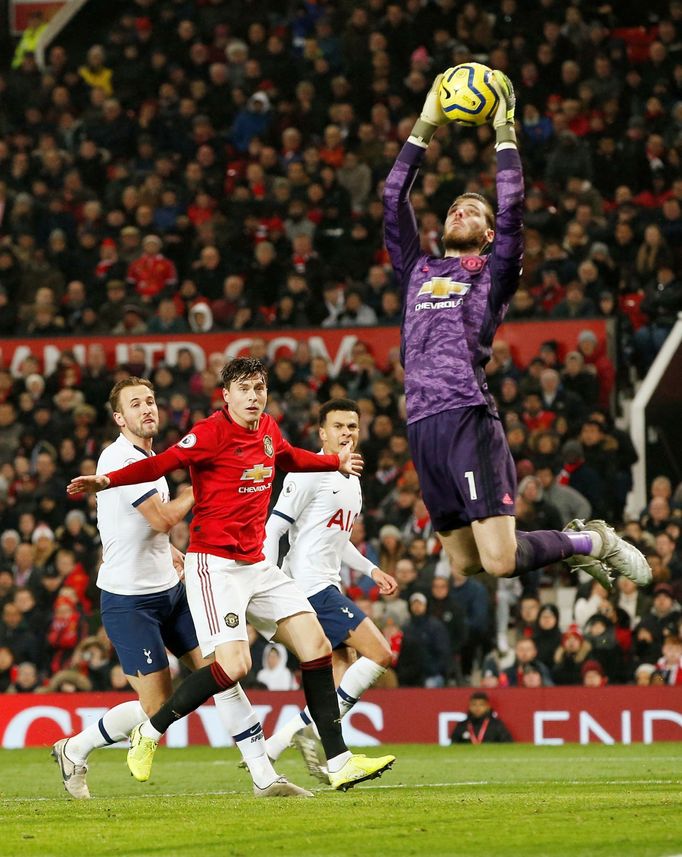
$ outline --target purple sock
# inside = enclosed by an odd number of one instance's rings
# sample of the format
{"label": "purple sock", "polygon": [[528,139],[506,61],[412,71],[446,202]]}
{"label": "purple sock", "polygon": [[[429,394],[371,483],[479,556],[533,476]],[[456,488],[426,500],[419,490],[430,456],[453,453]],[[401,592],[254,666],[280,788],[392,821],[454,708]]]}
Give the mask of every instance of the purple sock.
{"label": "purple sock", "polygon": [[[562,532],[550,530],[545,531],[525,532],[517,532],[516,573],[521,573],[540,568],[578,553],[572,535],[584,536],[584,534],[569,534]],[[588,541],[591,549],[591,539],[587,536]]]}
{"label": "purple sock", "polygon": [[571,532],[564,534],[571,540],[573,547],[573,553],[586,556],[591,554],[593,546],[591,535],[589,533],[581,532]]}

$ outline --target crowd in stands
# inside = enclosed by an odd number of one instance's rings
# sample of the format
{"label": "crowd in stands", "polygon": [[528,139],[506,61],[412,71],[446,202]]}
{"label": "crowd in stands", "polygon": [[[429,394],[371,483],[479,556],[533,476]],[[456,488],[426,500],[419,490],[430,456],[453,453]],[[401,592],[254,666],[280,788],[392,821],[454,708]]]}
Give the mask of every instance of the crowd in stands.
{"label": "crowd in stands", "polygon": [[[265,3],[260,0],[131,0],[79,49],[53,43],[43,70],[24,43],[0,78],[0,336],[47,337],[250,331],[252,354],[271,363],[269,409],[292,442],[316,449],[316,409],[330,396],[352,396],[360,403],[365,509],[351,536],[357,547],[398,580],[399,595],[382,599],[370,581],[344,568],[344,585],[386,633],[396,657],[387,684],[430,687],[479,680],[486,686],[681,682],[682,490],[663,475],[652,483],[650,502],[635,521],[624,514],[636,454],[628,435],[613,424],[613,390],[643,376],[682,309],[682,2],[653,0],[646,5],[541,0]],[[487,370],[519,472],[517,515],[519,529],[559,528],[575,517],[603,517],[619,524],[645,552],[655,573],[651,591],[638,591],[622,578],[611,595],[562,567],[543,569],[523,593],[516,581],[462,577],[445,565],[421,499],[405,438],[401,364],[376,365],[368,332],[338,376],[302,342],[293,356],[270,359],[258,330],[399,324],[402,304],[382,242],[382,183],[408,134],[436,72],[473,58],[504,70],[516,84],[518,132],[527,185],[524,278],[510,308],[509,320],[606,318],[614,326],[615,361],[593,330],[585,328],[567,351],[547,340],[528,366],[518,366],[507,343],[497,340]],[[132,347],[126,365],[110,366],[103,346],[92,343],[82,364],[66,346],[52,372],[31,355],[0,375],[0,691],[127,689],[98,618],[95,576],[100,554],[94,500],[66,498],[65,485],[73,474],[94,472],[97,455],[116,434],[106,404],[111,385],[127,374],[152,377],[160,407],[159,451],[179,440],[191,424],[222,404],[217,381],[222,354],[199,369],[190,350],[181,350],[174,365],[148,364],[144,349]],[[495,159],[491,129],[450,126],[438,131],[412,195],[424,248],[436,254],[444,214],[457,192],[494,193]],[[254,639],[254,684],[287,684],[281,652]],[[575,604],[560,605],[556,593],[577,585]],[[186,547],[188,527],[180,523],[171,536],[178,547]],[[174,491],[187,475],[171,477]]]}

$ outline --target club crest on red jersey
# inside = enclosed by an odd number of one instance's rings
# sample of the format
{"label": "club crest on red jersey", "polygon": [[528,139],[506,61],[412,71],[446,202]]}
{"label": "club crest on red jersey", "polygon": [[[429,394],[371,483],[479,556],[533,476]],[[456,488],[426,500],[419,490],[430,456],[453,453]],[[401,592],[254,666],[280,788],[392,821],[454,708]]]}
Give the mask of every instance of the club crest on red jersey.
{"label": "club crest on red jersey", "polygon": [[265,435],[263,439],[263,444],[265,455],[269,457],[272,457],[274,453],[273,443],[272,439],[269,435]]}

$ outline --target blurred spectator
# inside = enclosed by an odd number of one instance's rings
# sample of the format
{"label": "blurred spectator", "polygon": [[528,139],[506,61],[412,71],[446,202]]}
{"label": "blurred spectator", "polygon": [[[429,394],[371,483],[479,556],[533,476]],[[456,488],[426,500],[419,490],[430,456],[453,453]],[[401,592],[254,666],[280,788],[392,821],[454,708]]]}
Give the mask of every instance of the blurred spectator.
{"label": "blurred spectator", "polygon": [[529,591],[527,590],[522,593],[518,603],[518,617],[516,623],[516,639],[533,638],[537,631],[537,624],[540,608],[540,600],[536,591]]}
{"label": "blurred spectator", "polygon": [[443,687],[450,668],[451,655],[448,631],[441,621],[427,613],[427,598],[423,593],[415,592],[409,598],[410,618],[403,629],[403,637],[396,669],[400,686]]}
{"label": "blurred spectator", "polygon": [[295,690],[299,686],[294,676],[287,666],[287,652],[283,644],[271,643],[265,647],[263,654],[263,667],[257,672],[257,681],[270,691]]}
{"label": "blurred spectator", "polygon": [[482,583],[474,578],[462,575],[453,566],[452,571],[452,597],[458,603],[465,613],[468,630],[468,634],[461,653],[462,672],[465,678],[470,677],[475,664],[482,659],[491,647],[491,611],[490,598],[486,589]]}
{"label": "blurred spectator", "polygon": [[583,628],[585,639],[591,646],[590,657],[598,662],[601,666],[604,674],[612,684],[626,683],[629,677],[629,652],[625,652],[619,645],[616,635],[616,628],[614,623],[607,613],[604,605],[599,612],[588,619]]}
{"label": "blurred spectator", "polygon": [[631,627],[634,628],[638,625],[642,617],[650,611],[651,607],[651,597],[644,591],[638,587],[629,579],[621,575],[617,578],[616,586],[610,597],[615,606],[626,613],[629,618]]}
{"label": "blurred spectator", "polygon": [[0,645],[9,648],[16,663],[29,662],[36,665],[42,665],[44,659],[42,653],[43,641],[31,629],[18,606],[13,603],[5,603],[2,609],[2,624],[0,624]]}
{"label": "blurred spectator", "polygon": [[515,656],[513,664],[504,670],[501,675],[501,685],[519,687],[524,685],[523,677],[525,668],[531,664],[541,676],[543,685],[552,686],[553,682],[548,668],[538,660],[538,650],[532,638],[523,637],[518,640],[514,649]]}
{"label": "blurred spectator", "polygon": [[537,650],[538,660],[551,670],[553,666],[555,653],[561,644],[562,636],[559,626],[559,610],[554,604],[545,604],[539,609],[536,630],[533,637]]}
{"label": "blurred spectator", "polygon": [[572,623],[561,636],[561,641],[554,654],[553,663],[551,671],[554,682],[558,685],[576,685],[581,683],[582,676],[581,674],[582,666],[590,651],[591,647],[589,643],[585,641],[579,626]]}
{"label": "blurred spectator", "polygon": [[563,528],[571,519],[578,518],[587,521],[591,516],[591,505],[584,495],[568,485],[561,484],[557,478],[558,465],[542,464],[536,468],[535,474],[543,490],[543,498],[558,511],[561,522],[559,529]]}
{"label": "blurred spectator", "polygon": [[663,582],[655,584],[651,610],[643,616],[637,629],[638,639],[642,639],[641,633],[644,632],[650,637],[649,641],[652,647],[652,651],[656,652],[656,657],[640,658],[654,664],[660,656],[664,640],[667,636],[677,634],[677,628],[682,614],[679,604],[675,601],[672,586],[668,583]]}
{"label": "blurred spectator", "polygon": [[664,679],[666,684],[676,686],[682,684],[682,640],[673,633],[665,637],[662,647],[662,657],[656,662],[656,668],[663,673]]}
{"label": "blurred spectator", "polygon": [[130,263],[127,273],[127,281],[142,302],[146,303],[157,302],[163,292],[168,292],[176,286],[178,281],[177,271],[173,262],[161,253],[163,241],[156,235],[148,234],[142,241],[143,254],[138,258]]}
{"label": "blurred spectator", "polygon": [[592,515],[601,515],[605,508],[604,499],[604,487],[603,480],[599,473],[586,462],[584,448],[578,440],[570,440],[565,443],[562,449],[562,457],[563,465],[558,477],[559,483],[573,488],[585,497],[592,507]]}
{"label": "blurred spectator", "polygon": [[450,579],[442,576],[434,576],[431,585],[428,600],[428,613],[441,621],[448,631],[450,640],[450,660],[448,669],[445,676],[446,680],[454,678],[458,684],[462,684],[461,661],[461,650],[467,638],[468,630],[464,611],[451,594],[451,586]]}
{"label": "blurred spectator", "polygon": [[468,705],[467,718],[457,723],[451,735],[451,744],[509,743],[513,740],[505,724],[500,720],[492,709],[488,695],[480,690],[471,694]]}
{"label": "blurred spectator", "polygon": [[0,693],[4,693],[8,691],[12,683],[16,668],[14,664],[14,657],[10,648],[3,645],[0,648]]}
{"label": "blurred spectator", "polygon": [[35,663],[30,661],[19,662],[16,670],[16,674],[13,681],[9,686],[7,690],[8,693],[32,693],[38,690],[41,683],[39,674]]}
{"label": "blurred spectator", "polygon": [[640,305],[641,311],[648,315],[649,323],[639,328],[634,335],[638,371],[641,378],[645,375],[662,346],[675,323],[679,312],[682,311],[682,282],[671,263],[659,266],[655,279],[646,287],[645,295]]}
{"label": "blurred spectator", "polygon": [[38,692],[59,693],[68,693],[85,692],[93,690],[92,684],[88,678],[76,670],[70,669],[62,669],[55,673],[44,687],[39,688]]}
{"label": "blurred spectator", "polygon": [[597,660],[593,659],[589,659],[582,664],[581,671],[582,685],[586,687],[604,687],[608,682],[608,678],[601,663]]}

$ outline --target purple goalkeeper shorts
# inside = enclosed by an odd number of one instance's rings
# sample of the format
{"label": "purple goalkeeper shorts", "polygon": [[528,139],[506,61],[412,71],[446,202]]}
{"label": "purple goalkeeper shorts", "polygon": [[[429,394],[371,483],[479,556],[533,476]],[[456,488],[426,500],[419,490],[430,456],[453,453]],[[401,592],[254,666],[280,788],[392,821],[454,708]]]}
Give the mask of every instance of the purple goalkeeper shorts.
{"label": "purple goalkeeper shorts", "polygon": [[411,454],[418,474],[423,498],[436,531],[444,532],[469,526],[472,521],[496,516],[515,515],[516,469],[500,419],[490,414],[486,405],[451,410],[428,417],[408,425],[408,437]]}

